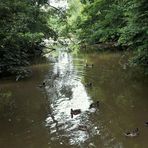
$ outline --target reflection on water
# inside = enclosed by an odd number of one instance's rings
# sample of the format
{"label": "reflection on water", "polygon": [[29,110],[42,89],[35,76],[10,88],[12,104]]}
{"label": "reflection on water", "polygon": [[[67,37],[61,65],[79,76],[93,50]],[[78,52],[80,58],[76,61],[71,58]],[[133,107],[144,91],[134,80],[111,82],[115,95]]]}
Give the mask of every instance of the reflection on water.
{"label": "reflection on water", "polygon": [[[0,105],[0,148],[31,148],[31,147],[35,148],[48,147],[48,133],[44,125],[44,121],[46,116],[46,99],[37,86],[41,83],[44,78],[45,74],[47,74],[49,68],[49,64],[37,64],[39,65],[35,65],[31,68],[33,69],[33,74],[31,79],[25,80],[18,82],[13,81],[15,80],[1,80],[0,83],[0,101],[6,100],[4,101],[6,102],[1,102]],[[11,100],[8,103],[7,100]],[[44,137],[41,136],[44,135]]]}
{"label": "reflection on water", "polygon": [[[77,144],[86,141],[89,137],[90,136],[88,132],[78,130],[78,126],[82,124],[85,125],[89,125],[93,124],[89,121],[88,114],[89,106],[91,102],[90,98],[87,93],[85,88],[81,81],[82,77],[77,75],[77,70],[74,66],[72,56],[65,52],[61,52],[63,53],[59,53],[59,56],[57,61],[54,65],[53,69],[52,76],[49,83],[53,83],[52,86],[46,86],[46,91],[47,91],[50,102],[50,107],[52,110],[47,119],[46,120],[47,124],[45,125],[50,128],[50,132],[51,132],[53,136],[53,140],[58,137],[55,137],[55,134],[59,134],[59,135],[68,139],[70,145]],[[71,118],[70,111],[72,109],[81,109],[81,114],[79,115],[74,116],[74,118]],[[55,75],[59,75],[56,77],[55,79]],[[49,79],[45,80],[48,81]],[[53,119],[54,116],[54,121]]]}
{"label": "reflection on water", "polygon": [[[64,51],[59,51],[58,55],[55,59],[53,55],[49,57],[50,64],[36,64],[33,68],[33,78],[19,82],[15,82],[12,80],[4,80],[0,81],[0,101],[4,103],[0,103],[0,148],[67,148],[71,147],[92,148],[147,148],[148,143],[147,139],[148,135],[148,129],[143,123],[148,120],[147,116],[148,110],[148,102],[147,98],[148,94],[147,87],[147,78],[141,77],[141,76],[137,79],[136,75],[131,72],[133,70],[120,66],[124,59],[121,59],[123,53],[85,54],[73,55]],[[137,126],[140,131],[140,135],[135,138],[127,138],[122,134],[127,130],[136,128]],[[100,102],[99,109],[89,109],[90,104],[99,100]],[[76,115],[71,119],[71,109],[81,109],[81,113]],[[87,126],[87,130],[83,131],[79,129],[79,125]],[[94,64],[94,68],[85,66],[86,60],[88,64]],[[37,87],[44,81],[47,85],[41,88]],[[87,86],[85,85],[91,83],[92,83],[92,87]]]}
{"label": "reflection on water", "polygon": [[[51,79],[47,78],[46,81],[50,86],[46,85],[46,90],[50,103],[50,111],[48,116],[46,120],[46,125],[50,132],[52,139],[50,143],[51,147],[55,142],[57,147],[59,142],[64,148],[67,145],[72,145],[80,147],[122,147],[129,147],[132,145],[143,145],[143,148],[146,144],[146,133],[144,131],[145,137],[144,135],[143,140],[145,140],[145,144],[141,144],[140,138],[136,141],[127,141],[123,135],[124,132],[128,129],[141,126],[140,127],[144,128],[143,124],[145,120],[147,120],[145,116],[141,117],[137,116],[139,113],[139,106],[141,103],[143,107],[140,111],[142,113],[147,113],[148,111],[147,105],[148,103],[145,97],[147,96],[146,85],[141,81],[134,79],[131,75],[131,73],[121,66],[121,53],[110,54],[104,53],[106,54],[98,55],[94,54],[74,56],[68,53],[64,52],[60,52],[57,61],[53,66],[53,70],[51,70],[52,75]],[[92,101],[100,100],[100,107],[99,111],[88,109]],[[81,109],[82,113],[71,118],[70,113],[70,109]],[[82,131],[78,130],[78,125],[86,125],[89,129],[86,131]],[[91,64],[93,63],[95,67],[85,67],[85,63],[86,61]],[[93,84],[93,88],[85,87],[85,84],[89,84],[91,81]],[[141,118],[141,124],[138,118]],[[147,104],[143,104],[144,101]],[[138,95],[136,94],[141,93]]]}

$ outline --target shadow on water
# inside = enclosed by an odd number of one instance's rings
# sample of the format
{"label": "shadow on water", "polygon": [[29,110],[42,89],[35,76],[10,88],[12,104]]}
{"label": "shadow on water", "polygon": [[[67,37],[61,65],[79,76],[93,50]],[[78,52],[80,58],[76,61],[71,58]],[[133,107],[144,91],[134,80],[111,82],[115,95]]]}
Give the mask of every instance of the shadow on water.
{"label": "shadow on water", "polygon": [[[73,55],[65,50],[59,50],[56,57],[50,55],[48,58],[50,65],[47,63],[37,64],[33,66],[33,77],[28,80],[17,82],[10,80],[4,80],[0,81],[0,97],[1,101],[0,112],[4,113],[0,118],[0,148],[63,148],[75,147],[88,148],[140,148],[147,148],[148,128],[143,124],[148,119],[146,116],[148,112],[148,102],[147,97],[148,93],[147,88],[147,79],[143,78],[136,79],[129,70],[120,65],[122,54],[120,53],[85,54]],[[137,126],[140,130],[140,136],[133,138],[126,138],[123,134],[126,130],[136,128]],[[96,101],[100,100],[99,109],[89,109],[91,103]],[[80,109],[82,113],[75,115],[71,118],[71,109]],[[41,88],[38,87],[44,80],[45,86]],[[94,66],[85,66],[87,60],[87,64],[94,64]],[[80,124],[82,128],[78,128]],[[91,83],[93,85],[87,85]]]}
{"label": "shadow on water", "polygon": [[[10,79],[8,80],[1,80],[0,83],[0,101],[4,101],[0,103],[0,148],[21,148],[19,147],[26,148],[36,147],[34,148],[48,147],[48,133],[45,127],[45,123],[44,121],[47,114],[46,105],[47,99],[46,99],[44,94],[40,92],[39,88],[37,86],[43,81],[45,74],[47,74],[49,68],[49,64],[37,64],[32,66],[33,73],[32,78],[27,80],[16,82]],[[44,135],[44,137],[41,136]]]}

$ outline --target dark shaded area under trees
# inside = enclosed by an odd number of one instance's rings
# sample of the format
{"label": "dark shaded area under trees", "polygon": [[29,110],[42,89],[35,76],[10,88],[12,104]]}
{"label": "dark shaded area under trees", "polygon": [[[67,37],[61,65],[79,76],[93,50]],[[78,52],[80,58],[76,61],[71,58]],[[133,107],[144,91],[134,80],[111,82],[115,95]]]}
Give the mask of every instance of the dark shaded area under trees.
{"label": "dark shaded area under trees", "polygon": [[49,0],[1,0],[0,3],[0,76],[13,75],[25,77],[28,73],[29,75],[29,69],[25,68],[30,64],[30,62],[35,56],[39,56],[42,52],[42,48],[43,48],[41,44],[43,40],[43,39],[51,37],[52,38],[56,39],[57,35],[55,31],[50,27],[50,24],[49,19],[52,14],[51,10],[45,11],[43,8]]}

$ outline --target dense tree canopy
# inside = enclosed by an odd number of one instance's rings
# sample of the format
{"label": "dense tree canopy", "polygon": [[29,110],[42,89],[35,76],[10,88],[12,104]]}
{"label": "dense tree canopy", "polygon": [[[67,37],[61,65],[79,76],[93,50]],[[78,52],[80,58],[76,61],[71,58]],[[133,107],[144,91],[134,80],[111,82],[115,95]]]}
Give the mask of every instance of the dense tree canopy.
{"label": "dense tree canopy", "polygon": [[41,44],[43,39],[50,38],[57,39],[58,36],[64,36],[68,38],[76,38],[82,42],[80,43],[86,43],[91,45],[103,43],[111,43],[118,47],[121,49],[128,49],[134,52],[134,57],[130,61],[132,66],[139,65],[143,67],[147,72],[148,62],[148,17],[148,4],[146,0],[109,0],[67,0],[69,5],[68,9],[56,8],[50,5],[48,0],[1,0],[0,3],[0,70],[0,74],[14,74],[19,76],[24,74],[28,71],[26,67],[30,62],[32,58],[42,53],[42,48]]}
{"label": "dense tree canopy", "polygon": [[50,27],[49,20],[51,13],[50,9],[45,11],[44,6],[45,5],[47,1],[45,0],[12,0],[1,0],[0,3],[0,36],[0,73],[5,74],[15,74],[19,75],[27,72],[26,68],[25,68],[29,63],[32,57],[33,57],[40,54],[41,53],[40,42],[41,44],[43,38],[50,38],[48,37],[56,38],[56,34],[52,28]]}
{"label": "dense tree canopy", "polygon": [[[80,0],[78,3],[78,0],[73,0],[68,2],[70,7],[69,12],[71,15],[69,19],[69,25],[72,26],[73,30],[77,30],[75,35],[82,41],[91,44],[95,44],[102,43],[111,42],[121,47],[127,49],[133,50],[135,54],[131,61],[132,65],[140,65],[147,69],[148,65],[148,37],[147,39],[148,33],[148,4],[146,0],[140,0],[142,1],[136,0],[109,0],[111,1],[105,0]],[[75,11],[76,17],[72,20],[74,13],[73,9],[77,7],[79,8],[81,5],[81,9],[78,9]]]}

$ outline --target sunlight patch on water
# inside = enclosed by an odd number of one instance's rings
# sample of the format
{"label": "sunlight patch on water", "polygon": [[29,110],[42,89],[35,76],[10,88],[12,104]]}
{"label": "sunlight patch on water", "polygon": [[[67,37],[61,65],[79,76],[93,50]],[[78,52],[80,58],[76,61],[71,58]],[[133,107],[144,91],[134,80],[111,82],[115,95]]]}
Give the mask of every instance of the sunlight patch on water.
{"label": "sunlight patch on water", "polygon": [[[50,107],[52,111],[49,115],[46,120],[46,126],[51,128],[50,129],[51,133],[56,133],[60,131],[61,130],[64,137],[65,134],[69,138],[69,143],[73,145],[74,144],[82,143],[86,140],[88,139],[89,135],[87,131],[82,131],[78,130],[78,126],[87,122],[89,122],[88,118],[87,113],[86,113],[89,108],[91,101],[89,96],[88,96],[85,88],[81,81],[81,77],[77,75],[77,69],[74,68],[72,57],[71,55],[65,52],[61,52],[63,53],[59,53],[58,61],[54,64],[53,69],[53,76],[50,81],[51,82],[53,83],[53,87],[48,87],[48,89],[46,88],[47,93],[51,103]],[[81,114],[77,115],[75,115],[72,119],[70,113],[71,109],[81,109]],[[62,125],[62,129],[61,127],[59,128],[60,125]]]}

